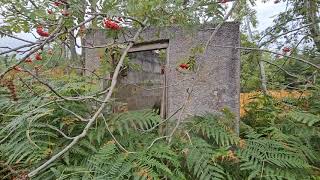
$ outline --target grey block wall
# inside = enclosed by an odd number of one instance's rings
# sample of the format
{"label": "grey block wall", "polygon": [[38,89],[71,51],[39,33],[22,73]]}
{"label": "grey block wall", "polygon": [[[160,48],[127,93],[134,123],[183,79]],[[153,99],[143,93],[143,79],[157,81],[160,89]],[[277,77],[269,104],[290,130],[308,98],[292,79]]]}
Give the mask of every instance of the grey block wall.
{"label": "grey block wall", "polygon": [[[223,24],[209,45],[206,53],[197,55],[196,62],[199,69],[199,73],[183,73],[177,71],[177,67],[181,60],[188,57],[192,48],[206,43],[214,30],[214,26],[206,26],[196,29],[185,29],[178,27],[148,28],[142,32],[138,43],[150,43],[161,40],[168,40],[169,44],[167,51],[166,77],[167,91],[167,116],[173,114],[185,101],[187,94],[187,89],[193,86],[192,98],[186,109],[185,118],[189,115],[199,115],[207,113],[215,113],[225,107],[229,107],[239,119],[240,77],[240,53],[238,49],[221,47],[222,46],[232,46],[237,47],[240,43],[239,23],[235,22],[228,22]],[[104,30],[93,30],[86,38],[86,45],[101,45],[114,42],[116,41],[107,38]],[[100,60],[97,54],[98,50],[94,49],[86,49],[86,67],[92,70],[98,68]],[[124,39],[120,37],[117,41],[121,42]],[[134,30],[130,33],[134,35]],[[186,79],[195,79],[193,80],[184,80]]]}

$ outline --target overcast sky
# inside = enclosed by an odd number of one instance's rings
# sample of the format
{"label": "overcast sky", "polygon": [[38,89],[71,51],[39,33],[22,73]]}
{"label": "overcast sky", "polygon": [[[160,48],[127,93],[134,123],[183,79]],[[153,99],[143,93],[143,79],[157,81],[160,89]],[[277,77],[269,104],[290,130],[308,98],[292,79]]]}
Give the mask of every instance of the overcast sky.
{"label": "overcast sky", "polygon": [[[259,22],[258,26],[256,30],[261,31],[265,30],[264,29],[272,24],[273,17],[285,9],[285,5],[283,2],[276,4],[273,3],[273,0],[263,3],[259,0],[258,2],[257,0],[257,6],[254,7],[255,10],[256,8],[258,21]],[[6,37],[2,38],[0,38],[0,46],[4,46],[15,47],[24,43],[21,41]],[[29,34],[23,33],[19,33],[18,36],[22,38],[30,40],[34,40],[33,36]]]}

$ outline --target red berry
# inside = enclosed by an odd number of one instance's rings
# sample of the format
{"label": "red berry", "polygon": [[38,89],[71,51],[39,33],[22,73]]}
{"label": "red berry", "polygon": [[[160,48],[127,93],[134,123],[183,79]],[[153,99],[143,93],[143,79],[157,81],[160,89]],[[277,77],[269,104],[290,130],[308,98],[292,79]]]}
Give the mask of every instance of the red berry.
{"label": "red berry", "polygon": [[38,26],[36,29],[37,32],[42,32],[43,31],[43,27],[42,26]]}
{"label": "red berry", "polygon": [[291,49],[287,47],[285,47],[281,50],[286,53],[291,51]]}
{"label": "red berry", "polygon": [[187,64],[183,63],[179,65],[181,67],[179,68],[186,69],[190,66]]}
{"label": "red berry", "polygon": [[47,12],[49,14],[53,14],[53,11],[50,9],[48,9]]}
{"label": "red berry", "polygon": [[30,57],[26,59],[25,62],[30,63],[32,63],[32,59]]}
{"label": "red berry", "polygon": [[13,68],[13,69],[20,72],[21,70],[22,72],[22,68],[21,68],[17,66],[16,66],[14,67]]}
{"label": "red berry", "polygon": [[44,31],[43,32],[43,27],[42,26],[38,26],[36,31],[40,36],[44,37],[48,37],[49,35],[49,33]]}
{"label": "red berry", "polygon": [[114,30],[119,30],[122,28],[117,23],[109,19],[104,19],[103,24],[105,28],[113,29]]}
{"label": "red berry", "polygon": [[64,4],[59,1],[55,1],[53,4],[53,5],[58,7],[59,6],[60,6]]}
{"label": "red berry", "polygon": [[60,13],[64,16],[69,16],[71,14],[66,10],[65,9]]}
{"label": "red berry", "polygon": [[35,55],[35,59],[39,61],[42,60],[42,56],[38,53]]}
{"label": "red berry", "polygon": [[48,37],[49,35],[49,33],[47,32],[42,32],[38,34],[43,37]]}

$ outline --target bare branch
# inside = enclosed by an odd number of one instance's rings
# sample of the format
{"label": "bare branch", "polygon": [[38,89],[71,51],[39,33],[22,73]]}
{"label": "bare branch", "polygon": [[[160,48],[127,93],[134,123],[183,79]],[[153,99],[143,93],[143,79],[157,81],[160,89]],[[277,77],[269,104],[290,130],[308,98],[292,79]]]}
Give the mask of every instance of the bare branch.
{"label": "bare branch", "polygon": [[109,133],[112,137],[113,139],[119,147],[119,148],[125,152],[130,154],[131,153],[135,153],[137,152],[132,152],[125,149],[117,140],[109,128],[109,127],[103,114],[101,114],[101,115],[103,119],[107,129]]}
{"label": "bare branch", "polygon": [[54,130],[58,132],[64,137],[67,139],[72,140],[76,137],[70,137],[68,136],[60,130],[55,127],[51,125],[47,124],[47,128],[48,126],[49,128]]}
{"label": "bare branch", "polygon": [[261,51],[277,55],[281,55],[281,56],[293,59],[307,64],[315,68],[320,70],[320,66],[313,63],[309,61],[299,58],[287,55],[282,54],[280,53],[265,49],[258,48],[244,47],[227,46],[219,45],[213,45],[214,47],[231,48],[246,50],[251,51]]}
{"label": "bare branch", "polygon": [[182,120],[182,116],[188,103],[190,102],[191,98],[192,90],[193,92],[193,86],[195,85],[193,85],[190,90],[191,91],[187,90],[188,96],[187,96],[185,101],[180,112],[177,122],[175,126],[171,132],[169,136],[168,142],[170,143],[175,132],[178,128]]}
{"label": "bare branch", "polygon": [[20,38],[7,33],[5,33],[5,32],[0,30],[0,34],[2,34],[11,38],[13,38],[21,41],[26,42],[30,44],[40,44],[38,42],[34,42]]}
{"label": "bare branch", "polygon": [[58,103],[56,102],[57,105],[62,109],[70,113],[80,120],[85,122],[89,121],[79,115],[70,110],[63,107]]}
{"label": "bare branch", "polygon": [[160,137],[159,137],[153,140],[151,144],[146,148],[149,149],[155,144],[153,143],[155,143],[159,140],[164,139],[169,137],[171,136],[162,136]]}
{"label": "bare branch", "polygon": [[295,29],[293,29],[289,31],[283,33],[276,36],[272,36],[272,38],[267,41],[266,41],[259,45],[259,47],[262,47],[268,43],[273,41],[273,40],[285,35],[293,32],[298,31],[309,26],[313,25],[313,23],[311,23],[306,25],[305,25]]}
{"label": "bare branch", "polygon": [[274,66],[278,68],[284,72],[288,75],[292,77],[299,78],[297,75],[292,74],[280,66],[271,62],[265,60],[261,60],[263,61]]}
{"label": "bare branch", "polygon": [[0,55],[7,54],[12,52],[17,51],[20,49],[33,46],[36,44],[24,44],[26,45],[22,45],[15,48],[8,48],[9,50],[1,52],[0,51]]}

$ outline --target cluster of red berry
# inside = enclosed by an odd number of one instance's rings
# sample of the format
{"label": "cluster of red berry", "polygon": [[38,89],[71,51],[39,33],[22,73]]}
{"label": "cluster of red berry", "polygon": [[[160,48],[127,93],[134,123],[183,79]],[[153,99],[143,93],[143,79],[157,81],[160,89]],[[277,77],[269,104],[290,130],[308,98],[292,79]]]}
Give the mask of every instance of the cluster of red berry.
{"label": "cluster of red berry", "polygon": [[16,71],[20,71],[18,72],[23,71],[23,69],[17,66],[16,66],[12,68]]}
{"label": "cluster of red berry", "polygon": [[36,30],[36,31],[40,36],[44,37],[48,37],[49,35],[49,33],[45,31],[44,31],[42,26],[38,26]]}
{"label": "cluster of red berry", "polygon": [[[35,58],[36,60],[41,61],[42,59],[42,57],[40,53],[36,53]],[[23,69],[17,66],[16,66],[12,68],[14,69],[14,70],[19,72],[23,71]],[[25,62],[28,63],[32,63],[33,62],[31,58],[29,57],[25,59]]]}
{"label": "cluster of red berry", "polygon": [[[67,10],[69,6],[67,0],[60,0],[53,2],[53,4],[54,6],[59,7],[63,5],[67,5],[66,6],[67,9],[63,9],[61,12],[62,15],[65,16],[69,16],[70,14],[71,13]],[[47,9],[48,14],[53,14],[53,12],[50,8],[48,11]]]}
{"label": "cluster of red berry", "polygon": [[121,26],[116,22],[110,19],[104,19],[103,22],[103,26],[106,28],[114,30],[120,30],[121,28]]}
{"label": "cluster of red berry", "polygon": [[67,0],[60,0],[53,2],[53,5],[58,7],[63,5],[66,4],[67,4]]}
{"label": "cluster of red berry", "polygon": [[183,63],[178,66],[183,69],[188,69],[189,68],[189,64],[185,63]]}
{"label": "cluster of red berry", "polygon": [[222,0],[218,1],[221,3],[226,3],[230,0]]}
{"label": "cluster of red berry", "polygon": [[[290,52],[292,50],[288,47],[283,47],[282,50],[283,53],[281,54],[285,55],[285,54]],[[278,54],[274,57],[278,58],[282,58],[282,55]]]}
{"label": "cluster of red berry", "polygon": [[285,47],[281,50],[285,53],[287,53],[291,51],[292,50],[288,47]]}
{"label": "cluster of red berry", "polygon": [[[34,57],[35,57],[35,60],[39,61],[43,60],[43,56],[42,58],[41,53],[36,53]],[[32,63],[33,61],[31,57],[27,57],[29,58],[26,58],[24,62],[28,63]],[[12,68],[16,71],[19,71],[20,72],[24,70],[18,66],[16,66]],[[51,49],[49,49],[47,53],[48,55],[52,55],[53,53]]]}

